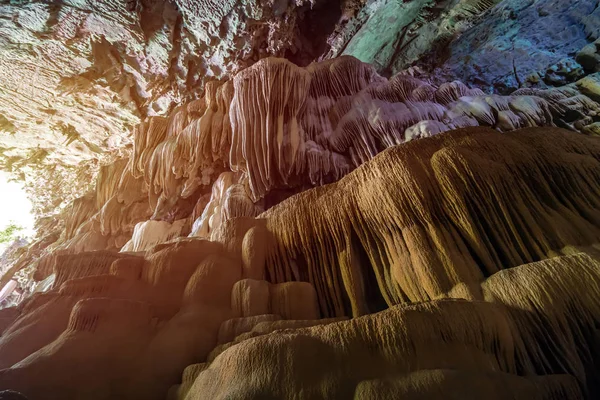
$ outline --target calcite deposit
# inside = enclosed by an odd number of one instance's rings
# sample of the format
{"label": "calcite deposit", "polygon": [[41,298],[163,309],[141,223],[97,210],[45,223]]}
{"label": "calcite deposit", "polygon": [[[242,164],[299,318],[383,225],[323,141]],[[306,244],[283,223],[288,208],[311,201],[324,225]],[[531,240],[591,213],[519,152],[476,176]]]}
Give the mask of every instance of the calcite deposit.
{"label": "calcite deposit", "polygon": [[[89,2],[6,2],[0,5],[0,58],[15,67],[0,66],[0,128],[8,133],[0,161],[36,193],[37,235],[33,243],[16,242],[0,260],[0,399],[125,400],[267,399],[594,399],[600,397],[600,138],[600,86],[593,19],[598,7],[590,2],[534,1],[521,5],[517,16],[514,1],[326,1],[217,2],[177,1]],[[529,67],[518,52],[498,46],[490,54],[513,56],[510,79],[502,71],[508,59],[497,59],[497,69],[476,65],[499,39],[519,44],[534,31],[512,29],[531,20],[533,10],[558,24],[579,21],[560,38],[553,38],[555,54],[544,53]],[[16,88],[4,91],[37,65],[44,72]],[[520,80],[524,70],[542,71],[537,82]],[[46,103],[55,104],[50,118],[38,119]],[[38,62],[56,56],[51,71]],[[511,33],[487,38],[482,30]],[[35,87],[44,93],[34,98],[28,88]],[[446,61],[431,63],[441,53]]]}
{"label": "calcite deposit", "polygon": [[[600,264],[598,260],[600,141],[556,128],[530,128],[507,133],[472,127],[410,142],[384,151],[336,183],[303,192],[284,201],[257,217],[226,219],[211,232],[210,238],[180,238],[155,245],[145,252],[113,251],[72,252],[60,250],[43,257],[37,264],[38,280],[53,272],[54,280],[50,290],[34,294],[18,306],[2,310],[3,332],[0,342],[0,387],[18,390],[31,398],[165,398],[261,397],[288,398],[303,392],[302,398],[372,398],[371,391],[420,396],[454,390],[486,396],[498,384],[507,395],[531,393],[540,398],[594,398],[596,380],[593,328],[599,311]],[[466,379],[477,381],[477,389],[460,384]],[[332,320],[327,317],[354,317],[347,321]]]}
{"label": "calcite deposit", "polygon": [[[325,1],[233,1],[95,0],[50,2],[44,1],[5,1],[0,2],[0,164],[4,170],[12,171],[27,183],[38,214],[44,216],[63,209],[74,199],[90,189],[89,184],[99,167],[123,156],[132,145],[131,129],[149,116],[166,114],[179,102],[201,97],[205,81],[223,78],[267,56],[288,56],[307,64],[322,51],[313,36],[325,38],[337,21],[342,5]],[[51,185],[52,193],[44,191]]]}

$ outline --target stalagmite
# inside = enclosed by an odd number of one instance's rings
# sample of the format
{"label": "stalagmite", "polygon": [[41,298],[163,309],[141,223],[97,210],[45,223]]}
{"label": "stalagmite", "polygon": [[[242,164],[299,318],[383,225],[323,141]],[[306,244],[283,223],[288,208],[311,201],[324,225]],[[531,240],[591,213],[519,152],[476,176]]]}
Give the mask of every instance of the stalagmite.
{"label": "stalagmite", "polygon": [[248,317],[240,317],[231,319],[224,322],[220,325],[218,340],[219,344],[223,344],[231,342],[238,336],[243,333],[248,332],[254,329],[254,327],[263,322],[270,322],[280,320],[282,317],[274,314],[265,314],[263,315],[259,315]]}
{"label": "stalagmite", "polygon": [[[291,330],[250,340],[238,340],[199,372],[186,398],[209,398],[215,396],[237,396],[243,393],[261,393],[279,397],[295,396],[302,391],[302,398],[329,398],[374,396],[376,392],[385,396],[415,398],[446,398],[450,396],[500,396],[497,398],[532,396],[546,399],[594,397],[593,392],[581,392],[581,384],[587,380],[589,389],[594,387],[599,378],[593,363],[598,356],[587,352],[593,348],[594,334],[586,329],[598,319],[598,284],[600,280],[600,263],[588,255],[580,253],[525,265],[496,273],[486,280],[470,297],[483,298],[493,303],[454,301],[437,301],[391,308],[386,311],[345,322],[335,322],[310,328]],[[249,373],[248,368],[259,369],[251,357],[262,348],[271,349],[268,353],[261,352],[260,365],[268,365],[283,356],[288,362],[272,374]],[[345,373],[340,375],[326,373],[340,370],[343,364]],[[544,341],[553,341],[556,346],[543,346]],[[461,292],[455,290],[448,296],[453,297]],[[450,357],[457,350],[462,356]],[[597,250],[590,249],[591,254],[598,254]],[[525,377],[514,375],[517,370]],[[256,324],[273,324],[279,321]]]}
{"label": "stalagmite", "polygon": [[249,317],[267,314],[270,314],[271,307],[270,296],[270,285],[267,281],[246,279],[237,282],[233,288],[232,297],[232,307],[236,316],[241,317]]}

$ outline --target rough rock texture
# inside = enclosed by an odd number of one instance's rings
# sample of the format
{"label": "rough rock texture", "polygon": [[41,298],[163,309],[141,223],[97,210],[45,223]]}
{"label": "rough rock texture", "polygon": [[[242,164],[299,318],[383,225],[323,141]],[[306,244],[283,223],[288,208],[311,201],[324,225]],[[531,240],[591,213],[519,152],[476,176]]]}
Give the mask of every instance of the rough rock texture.
{"label": "rough rock texture", "polygon": [[367,2],[357,15],[340,25],[327,41],[333,46],[325,57],[334,57],[341,54],[352,55],[365,62],[373,63],[378,71],[385,74],[394,74],[411,66],[443,81],[457,79],[487,91],[507,94],[523,86],[558,86],[575,81],[584,74],[584,70],[593,71],[595,67],[595,49],[589,43],[597,39],[600,28],[600,8],[596,0],[527,0],[463,0],[398,2],[393,0],[376,0]]}
{"label": "rough rock texture", "polygon": [[[156,35],[147,37],[141,27],[141,16],[133,10],[127,8],[127,2],[103,2],[49,4],[45,2],[4,2],[0,6],[1,29],[0,56],[0,103],[3,168],[17,171],[34,188],[44,185],[38,180],[57,181],[58,185],[53,188],[54,196],[63,198],[66,203],[84,188],[66,184],[53,175],[61,172],[64,180],[89,183],[89,178],[77,175],[93,173],[99,161],[108,161],[111,153],[123,151],[129,140],[129,131],[146,112],[144,102],[148,98],[151,85],[167,78],[169,64],[169,37],[173,32],[177,16],[176,10],[166,2],[153,14]],[[146,49],[150,47],[159,48],[147,57]],[[40,204],[48,205],[47,199],[41,199]],[[39,207],[38,212],[53,211]]]}
{"label": "rough rock texture", "polygon": [[[238,73],[230,80],[207,82],[203,98],[182,103],[166,117],[151,116],[135,127],[133,148],[128,156],[100,168],[91,191],[75,200],[57,217],[40,220],[40,239],[8,267],[0,280],[2,287],[12,280],[19,283],[13,291],[27,294],[48,285],[56,255],[103,250],[129,252],[142,252],[173,238],[187,236],[215,239],[227,221],[241,217],[255,217],[293,194],[340,179],[386,148],[461,127],[488,126],[504,132],[531,126],[559,126],[593,135],[597,134],[600,96],[600,73],[593,74],[573,84],[547,90],[521,89],[509,96],[489,95],[456,81],[437,86],[402,73],[385,80],[372,67],[348,55],[301,67],[283,59],[267,58]],[[255,243],[266,239],[263,227],[255,229],[244,245],[248,278],[264,278],[248,259],[265,256]]]}
{"label": "rough rock texture", "polygon": [[[1,310],[4,331],[0,339],[0,388],[20,391],[31,399],[130,399],[190,398],[249,397],[362,398],[377,390],[389,398],[402,394],[412,398],[475,393],[479,396],[536,396],[541,399],[596,397],[598,393],[594,328],[600,314],[599,293],[600,194],[596,185],[600,172],[600,142],[595,138],[553,128],[533,128],[503,134],[487,128],[467,128],[400,145],[384,151],[336,183],[295,195],[257,218],[239,218],[226,221],[211,234],[212,239],[186,238],[159,244],[144,253],[132,254],[106,251],[55,254],[53,262],[54,284],[46,293],[36,293],[18,307]],[[371,313],[391,307],[386,311],[345,321],[318,318],[325,315],[356,316]],[[248,278],[262,268],[265,279]],[[261,231],[271,239],[253,240]],[[39,274],[48,274],[38,263]]]}
{"label": "rough rock texture", "polygon": [[[598,5],[592,2],[485,0],[410,1],[370,0],[368,1],[270,1],[0,2],[0,128],[7,135],[0,162],[26,182],[37,197],[38,238],[3,260],[0,298],[0,398],[61,399],[336,398],[487,398],[592,399],[600,396],[598,329],[600,317],[600,76],[596,46]],[[528,71],[536,72],[539,80],[521,80]],[[552,25],[537,29],[533,20]]]}
{"label": "rough rock texture", "polygon": [[[306,37],[327,35],[333,25],[340,5],[327,6],[324,1],[316,2],[247,2],[135,0],[131,1],[71,1],[50,3],[39,1],[6,1],[0,3],[0,165],[28,184],[39,216],[55,212],[86,191],[99,166],[110,162],[126,153],[132,142],[131,130],[143,117],[165,114],[183,99],[192,99],[202,94],[204,81],[222,77],[267,56],[288,54],[298,61],[310,62],[319,52]],[[310,20],[324,25],[316,28],[306,23]],[[323,11],[331,9],[333,18],[331,22]],[[52,195],[42,196],[50,185]]]}
{"label": "rough rock texture", "polygon": [[582,71],[572,73],[575,54],[588,44],[588,39],[597,40],[600,27],[600,7],[597,1],[591,0],[575,1],[565,0],[557,1],[543,0],[531,1],[505,0],[490,11],[478,25],[464,34],[444,51],[448,56],[443,62],[440,73],[445,77],[451,76],[482,88],[493,88],[501,93],[505,93],[526,85],[541,83],[555,86],[577,79]]}
{"label": "rough rock texture", "polygon": [[134,140],[132,127],[148,116],[168,114],[180,101],[201,98],[205,81],[226,77],[268,56],[283,56],[304,67],[314,60],[350,55],[372,64],[381,75],[390,76],[411,66],[411,73],[432,78],[437,85],[457,79],[490,93],[507,94],[520,87],[562,86],[596,70],[596,50],[592,42],[598,38],[598,5],[593,0],[566,1],[531,0],[526,2],[507,0],[416,0],[401,2],[395,0],[285,1],[170,1],[154,0],[110,2],[93,1],[49,3],[38,1],[6,1],[0,4],[0,166],[27,184],[38,216],[52,216],[89,190],[99,167],[127,155]]}
{"label": "rough rock texture", "polygon": [[398,72],[421,58],[433,49],[446,45],[474,24],[479,16],[499,2],[498,0],[450,0],[438,1],[422,0],[403,2],[388,0],[368,1],[355,17],[343,22],[327,41],[332,46],[326,56],[333,57],[343,54],[352,55],[367,63],[372,63],[380,71],[387,74]]}

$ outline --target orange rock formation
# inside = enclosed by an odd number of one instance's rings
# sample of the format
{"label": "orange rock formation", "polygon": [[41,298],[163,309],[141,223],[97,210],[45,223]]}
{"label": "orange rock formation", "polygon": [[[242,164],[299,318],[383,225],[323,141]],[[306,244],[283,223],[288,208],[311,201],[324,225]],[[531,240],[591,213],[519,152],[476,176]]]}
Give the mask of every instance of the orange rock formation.
{"label": "orange rock formation", "polygon": [[490,96],[455,82],[436,87],[405,74],[384,80],[368,65],[348,57],[300,68],[284,60],[266,58],[227,81],[208,83],[204,98],[176,107],[168,118],[150,117],[134,130],[135,142],[129,158],[101,168],[95,191],[75,201],[58,226],[48,223],[45,235],[0,280],[26,279],[32,292],[20,303],[0,311],[0,389],[16,390],[33,399],[394,398],[594,398],[600,394],[597,326],[600,320],[600,140],[572,131],[584,128],[600,106],[572,87],[543,92],[521,91],[511,96]]}

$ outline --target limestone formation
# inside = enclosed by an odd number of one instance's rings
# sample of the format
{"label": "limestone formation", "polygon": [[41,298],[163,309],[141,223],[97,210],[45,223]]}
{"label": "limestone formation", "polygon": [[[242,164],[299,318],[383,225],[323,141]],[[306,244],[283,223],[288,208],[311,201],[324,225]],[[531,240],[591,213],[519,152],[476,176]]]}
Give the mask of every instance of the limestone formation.
{"label": "limestone formation", "polygon": [[[421,57],[435,58],[450,43],[470,43],[482,24],[514,9],[513,0],[392,1],[175,1],[70,4],[0,4],[0,59],[0,74],[19,77],[54,50],[59,60],[52,71],[41,67],[21,89],[0,81],[0,130],[25,133],[8,139],[16,149],[0,150],[0,167],[23,168],[21,180],[50,188],[38,200],[37,239],[27,247],[15,247],[0,262],[0,398],[81,400],[265,398],[302,399],[439,398],[592,399],[600,397],[600,187],[600,78],[590,46],[577,57],[583,64],[545,55],[544,86],[521,82],[519,65],[512,59],[518,90],[489,86],[488,63],[464,83],[447,72],[455,67],[402,69]],[[25,163],[19,140],[52,129]],[[32,101],[30,111],[7,115],[7,104],[20,108],[26,98]],[[13,71],[2,64],[12,49],[17,61]],[[593,40],[596,25],[587,18],[586,29]],[[581,39],[581,25],[564,34]],[[55,138],[57,128],[67,137],[61,146]],[[24,30],[22,48],[17,45],[17,28]],[[82,111],[94,116],[87,130]],[[479,45],[473,45],[473,59],[481,59]],[[25,88],[36,86],[42,93],[37,97]],[[50,118],[35,122],[42,109]],[[568,47],[556,45],[557,56]],[[508,60],[497,60],[499,71]]]}
{"label": "limestone formation", "polygon": [[[321,0],[282,2],[196,0],[192,1],[128,0],[110,2],[89,0],[83,2],[3,1],[0,5],[0,132],[0,165],[24,180],[35,199],[36,212],[43,216],[60,211],[75,198],[84,194],[100,165],[108,164],[123,155],[124,149],[132,143],[131,128],[147,117],[165,117],[172,109],[173,103],[200,98],[205,82],[232,74],[264,57],[291,55],[306,65],[323,51],[315,43],[308,21],[316,21],[325,25],[319,35],[324,40],[342,8],[341,4]],[[333,18],[323,13],[323,9],[333,12]]]}
{"label": "limestone formation", "polygon": [[[178,106],[166,117],[150,116],[134,129],[132,149],[128,156],[100,168],[93,189],[64,210],[59,219],[66,227],[56,226],[49,233],[60,236],[49,250],[91,251],[102,250],[143,251],[162,241],[189,235],[210,238],[226,220],[238,217],[254,217],[297,192],[338,180],[386,148],[453,129],[480,125],[506,131],[532,126],[558,126],[593,134],[600,109],[597,85],[598,75],[591,75],[573,84],[550,90],[522,89],[509,96],[489,95],[456,81],[437,86],[403,73],[388,79],[378,76],[373,67],[346,56],[301,67],[282,59],[265,59],[235,75],[231,81],[211,81],[206,84],[204,97]],[[15,271],[31,264],[36,256],[21,260]]]}
{"label": "limestone formation", "polygon": [[339,181],[300,193],[254,217],[227,219],[207,238],[171,238],[150,228],[156,244],[133,241],[128,251],[54,252],[38,264],[38,280],[54,275],[54,283],[46,293],[36,293],[17,307],[3,310],[4,331],[0,339],[0,389],[17,390],[32,399],[166,398],[185,399],[232,397],[319,398],[366,398],[382,392],[386,397],[435,398],[449,391],[456,397],[472,392],[484,397],[593,398],[598,393],[594,328],[600,312],[600,213],[600,194],[596,188],[600,170],[600,145],[596,138],[554,128],[529,128],[503,134],[487,128],[465,128],[389,148]]}

